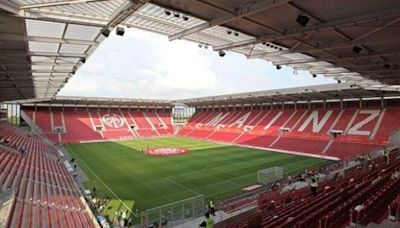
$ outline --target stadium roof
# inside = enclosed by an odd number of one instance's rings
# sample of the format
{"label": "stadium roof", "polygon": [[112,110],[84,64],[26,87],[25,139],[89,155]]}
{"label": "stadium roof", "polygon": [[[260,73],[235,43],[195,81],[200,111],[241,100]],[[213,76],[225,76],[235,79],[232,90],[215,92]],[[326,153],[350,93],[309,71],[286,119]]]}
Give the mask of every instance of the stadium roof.
{"label": "stadium roof", "polygon": [[172,102],[168,100],[144,99],[136,99],[116,98],[112,98],[86,97],[64,96],[57,96],[57,97],[45,99],[32,99],[12,101],[7,103],[29,104],[46,105],[46,106],[50,105],[59,106],[89,106],[112,107],[117,107],[121,106],[122,107],[135,106],[135,107],[139,106],[144,107],[171,107]]}
{"label": "stadium roof", "polygon": [[346,100],[380,98],[400,97],[400,91],[389,91],[365,89],[357,85],[346,83],[342,83],[340,84],[333,84],[301,87],[282,89],[260,91],[213,96],[180,100],[178,101],[187,105],[192,106],[224,105],[229,105],[258,104],[303,102],[320,101],[335,101]]}
{"label": "stadium roof", "polygon": [[288,65],[297,70],[305,70],[372,89],[391,90],[400,90],[399,64],[400,44],[400,2],[389,0],[342,0],[328,1],[310,0],[300,1],[278,0],[200,0],[196,1],[140,0],[12,0],[0,2],[0,18],[4,23],[0,24],[0,100],[54,97],[79,67],[81,58],[88,58],[104,38],[101,34],[105,28],[112,29],[118,25],[143,29],[167,35],[170,40],[185,39],[209,46],[216,50],[231,50],[245,55],[249,58],[258,58],[271,61],[276,65]]}
{"label": "stadium roof", "polygon": [[366,100],[373,98],[400,98],[400,91],[368,90],[353,84],[343,83],[341,84],[333,84],[291,88],[271,90],[232,94],[186,99],[176,100],[137,99],[115,98],[78,97],[70,96],[59,96],[52,98],[41,98],[29,99],[10,101],[5,103],[16,104],[54,106],[88,106],[111,107],[138,107],[171,107],[175,105],[183,104],[194,107],[205,106],[238,105],[259,104],[305,102],[313,101],[317,102],[361,99]]}

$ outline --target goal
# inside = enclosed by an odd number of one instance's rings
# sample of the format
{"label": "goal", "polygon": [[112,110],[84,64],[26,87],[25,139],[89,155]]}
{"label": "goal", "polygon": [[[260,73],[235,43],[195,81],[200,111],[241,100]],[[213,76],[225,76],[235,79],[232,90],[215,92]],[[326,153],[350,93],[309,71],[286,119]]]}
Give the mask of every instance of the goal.
{"label": "goal", "polygon": [[274,166],[276,167],[272,167],[265,169],[259,170],[258,173],[258,182],[265,185],[274,181],[282,179],[284,174],[284,169],[281,167]]}

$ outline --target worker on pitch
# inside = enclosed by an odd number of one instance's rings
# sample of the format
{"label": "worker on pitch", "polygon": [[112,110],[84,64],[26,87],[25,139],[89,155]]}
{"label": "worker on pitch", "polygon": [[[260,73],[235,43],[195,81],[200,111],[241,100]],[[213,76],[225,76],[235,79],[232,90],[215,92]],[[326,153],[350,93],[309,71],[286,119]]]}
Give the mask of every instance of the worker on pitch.
{"label": "worker on pitch", "polygon": [[317,190],[319,182],[319,178],[318,174],[315,174],[311,176],[310,181],[311,192],[313,196],[316,196],[317,194]]}
{"label": "worker on pitch", "polygon": [[213,216],[215,216],[215,207],[214,202],[211,198],[208,203],[208,205],[209,213]]}

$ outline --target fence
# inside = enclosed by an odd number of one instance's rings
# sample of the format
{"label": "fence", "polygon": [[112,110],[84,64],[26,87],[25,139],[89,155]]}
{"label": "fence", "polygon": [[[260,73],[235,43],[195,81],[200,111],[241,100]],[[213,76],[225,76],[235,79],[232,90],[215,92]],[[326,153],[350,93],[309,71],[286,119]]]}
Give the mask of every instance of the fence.
{"label": "fence", "polygon": [[205,202],[204,195],[201,195],[182,200],[155,208],[149,209],[141,213],[141,223],[140,227],[172,227],[183,223],[194,218],[204,215],[205,209]]}

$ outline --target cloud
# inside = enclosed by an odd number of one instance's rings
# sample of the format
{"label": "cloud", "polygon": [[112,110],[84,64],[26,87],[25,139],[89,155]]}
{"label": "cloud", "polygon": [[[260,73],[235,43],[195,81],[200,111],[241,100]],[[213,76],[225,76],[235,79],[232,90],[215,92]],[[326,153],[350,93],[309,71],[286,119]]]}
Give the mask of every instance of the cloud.
{"label": "cloud", "polygon": [[113,33],[102,43],[60,93],[60,95],[143,98],[164,99],[176,99],[232,93],[310,85],[332,83],[333,81],[321,77],[313,78],[308,72],[300,71],[295,76],[291,67],[284,67],[280,70],[276,70],[272,64],[263,60],[253,59],[249,60],[240,54],[229,52],[223,59],[210,49],[198,48],[197,44],[182,40],[169,42],[166,36],[135,29],[126,29],[124,37],[117,36]]}
{"label": "cloud", "polygon": [[210,60],[200,53],[198,48],[187,42],[178,41],[169,46],[161,51],[154,69],[160,76],[153,82],[158,86],[164,86],[169,88],[180,89],[198,90],[207,89],[215,89],[217,85],[217,76],[210,68],[211,64]]}

